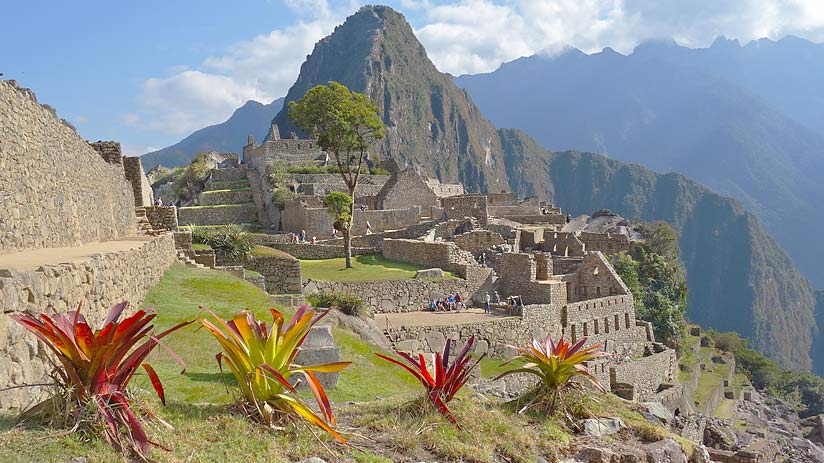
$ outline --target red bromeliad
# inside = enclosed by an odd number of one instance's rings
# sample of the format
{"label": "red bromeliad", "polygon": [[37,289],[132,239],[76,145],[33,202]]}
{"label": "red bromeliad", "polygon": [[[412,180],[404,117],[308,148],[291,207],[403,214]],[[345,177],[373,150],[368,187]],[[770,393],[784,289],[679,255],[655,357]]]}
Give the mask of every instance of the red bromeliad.
{"label": "red bromeliad", "polygon": [[[165,406],[165,392],[157,374],[150,364],[143,362],[156,346],[161,345],[160,339],[190,323],[185,321],[157,334],[153,334],[153,325],[149,324],[156,316],[153,309],[142,309],[122,321],[117,321],[129,304],[126,300],[112,307],[99,328],[93,331],[78,307],[75,311],[51,316],[41,313],[36,316],[25,314],[14,314],[10,316],[40,339],[56,356],[59,363],[55,369],[58,386],[64,390],[72,408],[69,413],[75,420],[80,421],[80,412],[85,404],[93,402],[105,422],[105,436],[115,449],[124,450],[124,440],[142,458],[147,459],[150,442],[137,416],[131,409],[131,400],[125,390],[138,369],[142,366],[161,401]],[[31,412],[42,411],[52,398],[32,408]],[[185,368],[181,359],[169,350],[174,359]]]}
{"label": "red bromeliad", "polygon": [[432,372],[428,369],[424,354],[419,353],[417,359],[405,352],[395,351],[403,360],[399,360],[380,354],[374,354],[379,357],[403,368],[419,380],[426,389],[428,400],[448,419],[460,429],[460,426],[446,404],[451,401],[457,392],[462,388],[469,378],[469,374],[486,354],[481,355],[470,367],[472,356],[469,352],[476,341],[474,334],[467,341],[450,366],[449,362],[450,342],[445,343],[443,351],[432,355]]}

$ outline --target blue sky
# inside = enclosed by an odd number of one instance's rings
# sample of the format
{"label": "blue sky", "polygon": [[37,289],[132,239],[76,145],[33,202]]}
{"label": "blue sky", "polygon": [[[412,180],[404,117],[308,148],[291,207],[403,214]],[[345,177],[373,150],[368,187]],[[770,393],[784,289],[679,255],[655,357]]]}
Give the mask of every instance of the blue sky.
{"label": "blue sky", "polygon": [[[197,128],[223,121],[248,98],[266,102],[283,95],[296,78],[301,63],[315,43],[364,3],[357,0],[240,0],[232,1],[202,0],[84,1],[3,0],[0,34],[0,73],[34,90],[40,101],[56,108],[60,116],[72,122],[86,139],[118,139],[129,154],[138,154],[172,144]],[[824,1],[818,0],[612,0],[462,0],[458,1],[396,0],[385,2],[405,14],[439,70],[455,74],[493,71],[502,62],[540,52],[553,54],[569,45],[590,52],[609,46],[626,53],[643,40],[668,37],[688,46],[707,46],[718,34],[744,41],[762,37],[779,38],[790,33],[818,42],[824,41]]]}

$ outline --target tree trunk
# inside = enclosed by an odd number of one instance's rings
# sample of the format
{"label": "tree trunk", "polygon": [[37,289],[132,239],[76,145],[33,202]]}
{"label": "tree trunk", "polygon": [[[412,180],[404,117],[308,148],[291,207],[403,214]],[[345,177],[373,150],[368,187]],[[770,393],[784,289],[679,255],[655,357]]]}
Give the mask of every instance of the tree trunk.
{"label": "tree trunk", "polygon": [[352,225],[354,221],[354,191],[350,191],[350,197],[353,199],[349,206],[350,217],[350,221],[346,224],[345,229],[343,232],[344,238],[345,268],[352,268],[351,238],[351,231]]}

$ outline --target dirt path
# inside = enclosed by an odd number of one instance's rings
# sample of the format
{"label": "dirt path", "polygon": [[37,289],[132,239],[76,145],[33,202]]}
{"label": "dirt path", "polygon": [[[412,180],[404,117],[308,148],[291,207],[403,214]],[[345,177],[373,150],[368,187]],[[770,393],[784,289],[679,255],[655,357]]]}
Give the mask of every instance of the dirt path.
{"label": "dirt path", "polygon": [[71,247],[33,249],[9,254],[0,255],[0,269],[10,269],[22,272],[34,271],[42,265],[51,265],[63,263],[76,263],[85,261],[95,254],[102,254],[133,249],[141,246],[153,238],[133,237],[128,239],[89,243],[81,246]]}

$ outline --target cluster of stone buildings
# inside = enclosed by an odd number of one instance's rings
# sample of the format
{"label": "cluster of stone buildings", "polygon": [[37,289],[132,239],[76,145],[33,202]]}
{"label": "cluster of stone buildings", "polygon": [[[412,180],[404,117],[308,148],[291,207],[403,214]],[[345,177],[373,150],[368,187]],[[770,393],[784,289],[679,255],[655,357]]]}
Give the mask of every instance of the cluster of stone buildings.
{"label": "cluster of stone buildings", "polygon": [[[462,324],[386,325],[385,335],[400,350],[439,350],[445,342],[460,342],[475,334],[480,350],[503,356],[507,345],[551,334],[576,340],[586,335],[616,357],[590,366],[605,385],[626,398],[649,401],[664,393],[673,407],[681,407],[675,383],[675,352],[655,342],[650,325],[636,319],[632,295],[605,257],[614,252],[632,252],[633,242],[627,235],[564,230],[569,219],[557,208],[533,198],[522,199],[513,193],[467,194],[459,183],[442,183],[411,168],[402,169],[390,161],[382,164],[391,175],[365,175],[355,200],[366,207],[354,211],[355,254],[382,254],[387,259],[450,271],[455,278],[370,282],[334,282],[304,281],[300,274],[300,259],[341,257],[341,240],[330,240],[331,220],[321,205],[322,196],[343,186],[338,174],[289,174],[289,186],[296,197],[279,206],[273,203],[268,171],[271,164],[328,166],[329,159],[313,140],[281,139],[275,127],[260,145],[250,137],[241,161],[230,162],[215,170],[194,207],[151,207],[152,195],[138,158],[123,157],[117,144],[108,142],[88,143],[35,99],[32,93],[9,82],[0,82],[0,129],[15,136],[0,151],[0,306],[5,313],[49,307],[64,311],[81,304],[93,319],[124,297],[137,305],[175,259],[210,266],[228,264],[212,252],[193,250],[191,236],[178,230],[178,224],[248,223],[269,232],[255,235],[260,244],[279,250],[244,266],[261,274],[259,284],[274,294],[321,291],[354,293],[363,298],[373,317],[422,311],[430,299],[458,292],[476,306],[490,294],[519,297],[523,307]],[[46,373],[42,349],[6,316],[0,319],[0,389],[31,382]],[[284,232],[303,230],[323,241],[317,245],[289,243]],[[24,405],[24,393],[0,393],[0,408]],[[367,220],[373,233],[365,234]]]}

